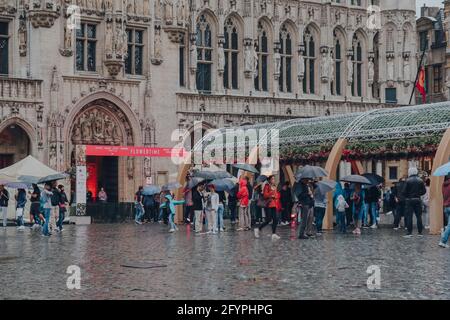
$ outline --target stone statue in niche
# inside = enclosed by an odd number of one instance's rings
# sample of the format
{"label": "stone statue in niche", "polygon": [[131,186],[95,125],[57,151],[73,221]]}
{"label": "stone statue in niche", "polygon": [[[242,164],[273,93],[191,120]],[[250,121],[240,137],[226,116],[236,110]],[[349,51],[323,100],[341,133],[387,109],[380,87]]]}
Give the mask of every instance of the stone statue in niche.
{"label": "stone statue in niche", "polygon": [[161,19],[161,1],[163,0],[155,0],[154,10],[155,18],[156,20]]}
{"label": "stone statue in niche", "polygon": [[280,75],[281,71],[281,55],[279,51],[280,50],[276,50],[275,54],[274,55],[274,59],[275,73],[276,75]]}
{"label": "stone statue in niche", "polygon": [[185,14],[186,10],[185,5],[185,0],[178,0],[177,5],[177,24],[179,25],[183,25],[183,24],[186,20]]}
{"label": "stone statue in niche", "polygon": [[106,24],[105,39],[105,53],[107,58],[111,58],[112,57],[113,49],[113,42],[114,44],[113,37],[114,39],[113,30],[113,25],[111,22],[107,22]]}
{"label": "stone statue in niche", "polygon": [[394,59],[392,55],[388,55],[387,60],[387,80],[392,81],[394,81],[394,67],[395,69],[394,63]]}
{"label": "stone statue in niche", "polygon": [[104,0],[104,3],[105,11],[110,12],[113,10],[113,5],[112,0]]}
{"label": "stone statue in niche", "polygon": [[368,68],[368,79],[369,85],[372,85],[374,81],[375,72],[374,67],[375,69],[374,63],[374,59],[372,56],[370,59],[369,57]]}
{"label": "stone statue in niche", "polygon": [[173,5],[172,0],[164,0],[164,19],[166,24],[171,25],[173,22]]}
{"label": "stone statue in niche", "polygon": [[129,179],[132,179],[134,176],[134,159],[132,157],[128,157],[127,160],[127,174]]}
{"label": "stone statue in niche", "polygon": [[351,85],[353,81],[353,71],[354,73],[353,65],[353,61],[351,59],[352,56],[350,54],[347,58],[347,81],[348,85]]}
{"label": "stone statue in niche", "polygon": [[253,65],[252,67],[253,75],[255,78],[258,76],[258,70],[259,58],[255,47],[254,46],[252,50],[253,57],[252,61]]}
{"label": "stone statue in niche", "polygon": [[116,57],[119,58],[126,58],[127,56],[127,50],[128,50],[127,46],[128,40],[127,35],[124,29],[121,25],[117,25],[116,28],[115,41],[116,45],[115,49]]}
{"label": "stone statue in niche", "polygon": [[245,66],[245,72],[253,72],[253,63],[252,58],[253,60],[252,46],[250,45],[246,45],[248,46],[245,46],[244,56]]}
{"label": "stone statue in niche", "polygon": [[411,81],[411,72],[410,59],[409,55],[405,55],[404,57],[403,66],[404,77],[405,85],[408,87]]}
{"label": "stone statue in niche", "polygon": [[330,85],[332,80],[333,82],[335,78],[335,65],[333,57],[333,54],[331,50],[330,51],[328,55],[328,59],[327,57],[328,62],[327,64],[329,68],[329,69]]}
{"label": "stone statue in niche", "polygon": [[19,41],[19,50],[20,56],[26,56],[27,52],[27,30],[25,18],[20,17],[22,18],[20,18],[18,33]]}
{"label": "stone statue in niche", "polygon": [[327,82],[329,78],[330,74],[330,62],[328,58],[328,55],[326,51],[325,50],[322,54],[322,60],[321,65],[322,63],[321,72],[321,77],[323,82]]}
{"label": "stone statue in niche", "polygon": [[162,59],[162,54],[161,49],[162,45],[161,34],[161,28],[159,27],[155,27],[155,31],[154,46],[154,55],[155,59]]}
{"label": "stone statue in niche", "polygon": [[144,174],[146,177],[150,177],[151,175],[151,158],[149,157],[145,157],[144,162]]}
{"label": "stone statue in niche", "polygon": [[218,68],[219,72],[223,72],[225,68],[225,54],[223,44],[224,43],[220,42],[218,48]]}
{"label": "stone statue in niche", "polygon": [[191,41],[190,58],[190,66],[192,71],[195,71],[197,68],[197,48],[195,40],[192,43]]}
{"label": "stone statue in niche", "polygon": [[301,81],[303,80],[305,72],[305,62],[304,57],[302,53],[303,52],[299,52],[298,57],[298,80]]}

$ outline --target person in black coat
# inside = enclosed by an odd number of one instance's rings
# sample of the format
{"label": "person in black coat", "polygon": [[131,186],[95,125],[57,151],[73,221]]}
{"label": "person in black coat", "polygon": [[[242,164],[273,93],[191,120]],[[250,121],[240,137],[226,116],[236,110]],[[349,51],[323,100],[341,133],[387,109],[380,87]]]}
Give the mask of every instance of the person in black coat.
{"label": "person in black coat", "polygon": [[423,231],[422,214],[422,210],[423,210],[421,197],[426,194],[426,189],[424,181],[418,177],[418,172],[417,168],[410,168],[408,172],[409,177],[406,181],[404,191],[404,196],[406,203],[405,216],[406,214],[407,233],[406,237],[411,237],[413,228],[413,212],[416,217],[417,223],[418,233],[421,237]]}
{"label": "person in black coat", "polygon": [[285,182],[282,187],[280,193],[280,200],[282,209],[281,222],[283,224],[289,224],[290,220],[290,214],[292,207],[292,194],[289,182]]}
{"label": "person in black coat", "polygon": [[203,227],[203,213],[204,209],[202,193],[204,189],[204,185],[199,185],[192,189],[192,196],[193,206],[192,210],[194,210],[195,230],[196,234],[202,231]]}

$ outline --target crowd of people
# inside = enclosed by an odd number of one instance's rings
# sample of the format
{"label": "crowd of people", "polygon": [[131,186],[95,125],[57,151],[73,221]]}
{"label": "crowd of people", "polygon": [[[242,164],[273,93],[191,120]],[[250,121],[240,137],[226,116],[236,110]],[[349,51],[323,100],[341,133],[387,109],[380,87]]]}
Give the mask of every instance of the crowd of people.
{"label": "crowd of people", "polygon": [[[55,182],[45,184],[42,191],[36,184],[32,185],[32,191],[28,191],[28,197],[26,189],[18,188],[14,196],[16,206],[15,213],[17,229],[21,231],[25,230],[24,216],[25,207],[29,199],[30,202],[30,229],[34,231],[41,231],[43,236],[50,236],[54,232],[63,232],[63,224],[69,204],[69,201],[64,189],[64,185],[59,185]],[[0,209],[2,213],[3,223],[3,227],[7,227],[7,212],[10,199],[10,195],[7,189],[2,185],[0,185]]]}
{"label": "crowd of people", "polygon": [[[262,181],[258,179],[253,186],[248,176],[242,176],[232,189],[225,191],[217,191],[215,185],[210,183],[201,183],[191,188],[188,187],[191,178],[188,174],[183,200],[177,201],[172,193],[167,191],[151,196],[142,196],[142,186],[135,195],[136,213],[135,220],[138,225],[147,221],[164,222],[169,225],[169,232],[174,232],[178,230],[174,221],[176,205],[184,205],[184,223],[192,225],[196,233],[214,234],[225,231],[224,216],[226,207],[231,221],[231,227],[237,231],[250,231],[253,227],[254,236],[258,238],[265,227],[271,224],[272,239],[276,241],[280,238],[276,231],[279,226],[299,224],[298,239],[306,239],[321,236],[323,232],[323,223],[329,202],[326,194],[322,193],[318,187],[318,180],[310,179],[301,179],[291,188],[289,181],[278,185],[273,175]],[[393,230],[405,229],[407,239],[413,236],[413,216],[416,216],[418,236],[422,236],[424,228],[428,228],[429,179],[423,181],[418,175],[417,168],[411,168],[408,173],[408,177],[403,178],[391,188],[383,189],[383,185],[369,185],[345,183],[342,189],[338,183],[333,196],[333,206],[336,230],[341,233],[347,233],[349,229],[354,235],[360,235],[363,229],[371,228],[375,229],[379,227],[381,210],[388,215],[393,214]],[[447,225],[450,212],[450,178],[447,178],[443,186],[444,194],[445,225]],[[450,228],[446,228],[442,235],[440,246],[447,247]]]}
{"label": "crowd of people", "polygon": [[[324,218],[329,205],[327,195],[318,188],[318,180],[310,179],[302,179],[296,182],[292,188],[289,182],[278,185],[274,176],[256,180],[253,186],[248,176],[242,175],[233,187],[224,191],[217,191],[215,184],[203,182],[189,188],[192,177],[188,174],[183,200],[176,200],[171,190],[149,195],[145,195],[141,186],[135,195],[135,223],[158,222],[168,224],[170,234],[178,230],[175,220],[176,206],[183,205],[185,223],[192,225],[196,233],[214,234],[225,231],[224,216],[227,207],[232,227],[239,231],[249,231],[253,228],[256,239],[265,227],[271,224],[273,240],[281,239],[276,232],[278,226],[299,225],[298,239],[307,239],[322,235]],[[413,219],[415,215],[418,236],[422,236],[423,230],[429,228],[429,203],[430,181],[421,179],[416,168],[409,168],[408,177],[403,178],[391,188],[383,189],[382,185],[364,185],[357,183],[345,183],[343,187],[337,182],[332,205],[336,219],[335,225],[338,232],[345,233],[351,228],[353,234],[360,235],[362,229],[368,228],[377,229],[380,221],[380,210],[393,215],[393,230],[405,229],[407,239],[413,236]],[[53,182],[45,184],[43,191],[35,183],[31,192],[18,188],[14,196],[16,205],[16,224],[19,231],[25,230],[24,217],[26,203],[30,200],[30,221],[32,230],[40,230],[44,236],[63,231],[63,224],[68,207],[74,200],[69,201],[62,185]],[[450,212],[450,176],[446,176],[443,188],[444,207],[443,211],[444,227],[439,245],[446,248],[450,234],[449,218]],[[11,195],[4,186],[0,184],[0,213],[3,218],[3,227],[7,226],[7,211]],[[108,195],[102,187],[97,198],[99,202],[106,203]]]}

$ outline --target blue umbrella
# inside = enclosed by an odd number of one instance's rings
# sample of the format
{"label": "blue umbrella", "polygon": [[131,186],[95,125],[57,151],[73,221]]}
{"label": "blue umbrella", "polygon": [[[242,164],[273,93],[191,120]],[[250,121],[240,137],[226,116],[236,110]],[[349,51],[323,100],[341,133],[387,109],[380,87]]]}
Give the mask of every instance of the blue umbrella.
{"label": "blue umbrella", "polygon": [[31,183],[17,182],[10,182],[5,185],[6,187],[14,189],[27,189],[31,188]]}
{"label": "blue umbrella", "polygon": [[192,189],[194,188],[201,183],[205,181],[205,179],[203,178],[197,177],[193,177],[188,181],[187,186],[188,189]]}
{"label": "blue umbrella", "polygon": [[159,186],[153,185],[148,185],[143,188],[143,190],[142,195],[147,196],[153,196],[151,195],[157,194],[161,192],[161,188]]}
{"label": "blue umbrella", "polygon": [[438,176],[438,177],[442,176],[446,176],[450,174],[450,162],[449,162],[445,164],[444,165],[439,167],[433,174],[434,176]]}
{"label": "blue umbrella", "polygon": [[182,187],[180,183],[176,182],[173,182],[166,184],[162,186],[161,191],[171,191]]}
{"label": "blue umbrella", "polygon": [[209,183],[210,184],[215,186],[216,191],[224,191],[229,192],[235,187],[236,183],[229,179],[216,179]]}

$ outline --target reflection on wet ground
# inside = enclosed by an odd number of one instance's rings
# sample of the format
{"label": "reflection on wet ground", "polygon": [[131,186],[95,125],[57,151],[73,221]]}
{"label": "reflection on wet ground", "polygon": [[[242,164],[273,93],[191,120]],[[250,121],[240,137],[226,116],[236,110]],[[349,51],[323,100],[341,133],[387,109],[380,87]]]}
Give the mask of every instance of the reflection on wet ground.
{"label": "reflection on wet ground", "polygon": [[[450,299],[450,250],[437,248],[438,236],[407,239],[401,237],[401,232],[388,229],[374,230],[364,230],[361,237],[329,233],[315,239],[297,240],[295,236],[296,231],[288,227],[279,227],[280,240],[273,243],[267,235],[271,232],[268,226],[260,239],[254,239],[252,233],[231,231],[218,235],[196,235],[188,228],[182,226],[176,234],[169,234],[166,227],[158,224],[136,226],[130,223],[81,226],[67,226],[64,233],[45,238],[28,230],[21,232],[12,227],[0,229],[0,299],[431,299]],[[67,290],[67,268],[70,264],[81,267],[81,290]],[[381,290],[370,291],[367,287],[367,269],[371,264],[381,267]]]}

